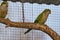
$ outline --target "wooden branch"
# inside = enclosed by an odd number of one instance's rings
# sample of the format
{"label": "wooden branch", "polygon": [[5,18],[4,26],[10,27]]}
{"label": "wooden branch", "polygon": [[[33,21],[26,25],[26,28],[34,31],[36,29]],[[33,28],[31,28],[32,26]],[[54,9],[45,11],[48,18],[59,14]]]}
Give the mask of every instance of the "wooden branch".
{"label": "wooden branch", "polygon": [[59,35],[54,31],[46,25],[45,24],[43,25],[34,23],[28,22],[23,23],[21,22],[15,22],[11,21],[8,19],[6,19],[0,18],[0,23],[2,23],[11,27],[22,28],[31,28],[36,30],[40,30],[46,33],[54,40],[60,40],[60,35]]}

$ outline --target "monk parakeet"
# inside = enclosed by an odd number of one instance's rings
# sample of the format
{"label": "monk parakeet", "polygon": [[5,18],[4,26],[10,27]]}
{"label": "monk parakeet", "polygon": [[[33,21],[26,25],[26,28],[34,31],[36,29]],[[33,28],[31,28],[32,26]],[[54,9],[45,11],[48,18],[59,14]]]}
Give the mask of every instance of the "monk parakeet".
{"label": "monk parakeet", "polygon": [[[49,15],[50,13],[51,15],[51,10],[50,9],[46,9],[40,14],[39,15],[34,22],[34,23],[43,24],[46,22]],[[29,29],[23,34],[25,34],[31,31],[33,29]]]}
{"label": "monk parakeet", "polygon": [[8,8],[8,2],[7,1],[3,1],[0,6],[0,16],[1,18],[5,18],[7,14]]}

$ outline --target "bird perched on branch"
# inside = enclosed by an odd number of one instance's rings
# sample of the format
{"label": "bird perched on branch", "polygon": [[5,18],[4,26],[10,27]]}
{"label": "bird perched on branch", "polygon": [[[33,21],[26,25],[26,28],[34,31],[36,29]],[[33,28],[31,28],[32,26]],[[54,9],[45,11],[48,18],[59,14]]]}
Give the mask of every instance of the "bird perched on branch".
{"label": "bird perched on branch", "polygon": [[7,14],[8,10],[8,2],[7,1],[3,1],[0,6],[0,16],[1,18],[5,18]]}
{"label": "bird perched on branch", "polygon": [[[40,14],[39,15],[34,22],[35,23],[40,24],[44,24],[46,22],[49,15],[50,13],[51,15],[51,10],[50,9],[46,9]],[[33,29],[29,29],[23,34],[25,34],[31,31]]]}

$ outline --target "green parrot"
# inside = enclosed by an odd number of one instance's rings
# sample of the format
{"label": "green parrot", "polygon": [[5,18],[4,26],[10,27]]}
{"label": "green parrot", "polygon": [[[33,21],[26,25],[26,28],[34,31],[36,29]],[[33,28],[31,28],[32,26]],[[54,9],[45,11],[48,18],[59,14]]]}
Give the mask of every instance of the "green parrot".
{"label": "green parrot", "polygon": [[8,2],[7,1],[3,1],[0,6],[0,16],[1,18],[5,18],[7,14],[8,10]]}
{"label": "green parrot", "polygon": [[[50,13],[51,15],[51,10],[50,9],[46,9],[40,14],[39,15],[35,20],[34,23],[43,24],[46,22],[49,15]],[[23,34],[25,34],[31,31],[33,29],[29,29]]]}

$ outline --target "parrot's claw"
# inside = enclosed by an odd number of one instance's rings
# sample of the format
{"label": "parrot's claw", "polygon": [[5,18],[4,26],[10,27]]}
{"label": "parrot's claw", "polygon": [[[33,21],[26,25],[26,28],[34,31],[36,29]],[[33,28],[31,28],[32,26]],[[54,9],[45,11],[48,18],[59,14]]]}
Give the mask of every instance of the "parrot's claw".
{"label": "parrot's claw", "polygon": [[9,20],[9,18],[6,19]]}
{"label": "parrot's claw", "polygon": [[9,17],[8,19],[7,17],[6,19],[10,21]]}
{"label": "parrot's claw", "polygon": [[10,26],[6,25],[5,28],[6,28]]}

